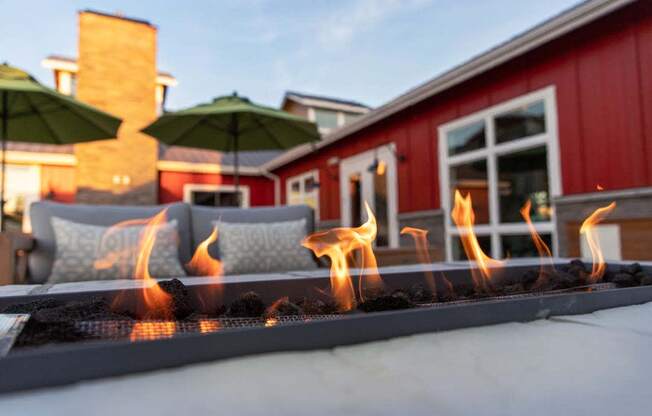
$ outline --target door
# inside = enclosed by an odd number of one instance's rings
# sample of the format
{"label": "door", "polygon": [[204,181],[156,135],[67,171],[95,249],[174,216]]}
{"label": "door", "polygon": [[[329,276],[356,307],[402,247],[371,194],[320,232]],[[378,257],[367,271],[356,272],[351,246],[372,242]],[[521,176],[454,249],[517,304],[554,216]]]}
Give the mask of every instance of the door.
{"label": "door", "polygon": [[398,247],[397,195],[396,172],[396,163],[392,144],[365,152],[343,160],[340,165],[341,211],[342,225],[346,227],[358,226],[367,220],[364,202],[368,203],[376,217],[378,229],[377,231],[376,246],[381,247]]}

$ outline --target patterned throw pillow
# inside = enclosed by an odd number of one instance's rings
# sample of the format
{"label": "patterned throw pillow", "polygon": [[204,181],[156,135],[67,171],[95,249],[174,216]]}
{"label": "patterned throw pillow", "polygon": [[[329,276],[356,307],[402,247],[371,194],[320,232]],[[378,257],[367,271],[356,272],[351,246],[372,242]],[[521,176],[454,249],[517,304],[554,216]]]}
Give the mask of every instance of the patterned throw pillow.
{"label": "patterned throw pillow", "polygon": [[301,220],[269,223],[232,223],[215,221],[213,225],[218,227],[219,236],[218,241],[220,256],[225,274],[234,274],[275,272],[316,269],[316,264],[309,250],[301,246],[301,242],[306,234],[306,219]]}
{"label": "patterned throw pillow", "polygon": [[[139,248],[139,243],[144,226],[127,226],[107,233],[108,227],[77,223],[54,217],[51,221],[55,236],[56,252],[53,266],[48,282],[53,283],[93,280],[133,279]],[[156,238],[149,262],[149,274],[156,278],[164,278],[185,276],[185,272],[178,259],[178,240],[177,221],[173,221],[157,226]]]}

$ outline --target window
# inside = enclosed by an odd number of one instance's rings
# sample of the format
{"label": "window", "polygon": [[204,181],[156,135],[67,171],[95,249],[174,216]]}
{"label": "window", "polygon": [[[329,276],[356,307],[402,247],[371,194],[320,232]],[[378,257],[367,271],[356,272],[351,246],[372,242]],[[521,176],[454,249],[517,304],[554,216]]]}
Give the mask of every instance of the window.
{"label": "window", "polygon": [[240,185],[239,190],[239,199],[234,185],[190,184],[184,184],[184,202],[195,205],[219,207],[249,207],[250,200],[249,199],[249,187],[245,185]]}
{"label": "window", "polygon": [[344,115],[344,124],[349,124],[363,116],[363,114],[351,113],[343,113]]}
{"label": "window", "polygon": [[319,128],[326,129],[333,129],[339,127],[338,118],[338,112],[320,109],[315,108],[314,110],[315,118],[315,122]]}
{"label": "window", "polygon": [[315,218],[319,219],[319,194],[318,173],[317,169],[309,172],[288,178],[286,185],[287,187],[287,205],[309,205],[315,212]]}
{"label": "window", "polygon": [[[440,173],[442,206],[449,214],[452,208],[454,191],[459,190],[463,195],[471,194],[475,216],[475,231],[485,252],[496,258],[537,256],[537,252],[531,240],[527,226],[520,214],[519,210],[528,199],[532,202],[531,218],[538,232],[555,253],[555,232],[551,196],[561,194],[559,168],[554,87],[550,87],[498,105],[439,127],[440,153]],[[458,229],[447,214],[445,223],[448,260],[461,260],[466,258],[460,242]]]}

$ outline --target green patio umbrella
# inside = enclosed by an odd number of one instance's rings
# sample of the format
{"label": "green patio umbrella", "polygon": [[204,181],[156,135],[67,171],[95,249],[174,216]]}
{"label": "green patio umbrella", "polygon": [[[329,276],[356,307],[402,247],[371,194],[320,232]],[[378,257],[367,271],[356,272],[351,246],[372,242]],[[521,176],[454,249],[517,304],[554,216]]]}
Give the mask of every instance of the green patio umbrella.
{"label": "green patio umbrella", "polygon": [[320,137],[315,124],[295,115],[276,109],[256,104],[234,92],[233,95],[215,98],[211,103],[198,105],[181,111],[166,113],[142,131],[169,145],[208,149],[226,152],[234,152],[235,185],[237,193],[239,188],[238,151],[277,150],[289,149],[300,144],[319,140]]}
{"label": "green patio umbrella", "polygon": [[6,64],[0,65],[0,142],[2,153],[1,168],[2,179],[0,183],[0,230],[4,230],[5,176],[5,156],[7,141],[14,141],[47,144],[70,144],[116,137],[121,120],[58,92],[39,83],[28,73]]}

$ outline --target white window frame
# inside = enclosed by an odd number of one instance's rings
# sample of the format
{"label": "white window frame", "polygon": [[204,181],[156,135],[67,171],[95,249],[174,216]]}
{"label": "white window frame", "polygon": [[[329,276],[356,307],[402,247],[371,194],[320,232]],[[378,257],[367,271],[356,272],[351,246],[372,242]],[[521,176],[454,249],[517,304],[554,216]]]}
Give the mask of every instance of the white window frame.
{"label": "white window frame", "polygon": [[[319,183],[319,169],[314,169],[309,171],[287,178],[286,183],[286,205],[297,205],[295,204],[290,204],[290,199],[291,187],[293,182],[299,181],[299,186],[300,198],[305,202],[305,196],[309,194],[305,189],[305,179],[312,178],[315,183]],[[319,187],[316,187],[309,193],[313,193],[316,201],[316,206],[314,210],[315,221],[319,221],[320,205],[320,198]],[[306,204],[303,201],[302,204]]]}
{"label": "white window frame", "polygon": [[[396,152],[396,144],[392,142],[364,152],[362,152],[342,160],[339,167],[340,189],[340,208],[342,225],[346,227],[358,226],[361,224],[352,224],[351,211],[351,202],[349,198],[348,185],[349,187],[348,179],[352,173],[361,172],[367,174],[368,166],[377,158],[386,163],[387,181],[388,188],[387,192],[389,240],[388,248],[399,248],[398,201],[398,188]],[[373,195],[371,189],[362,189],[363,199],[368,202],[373,212],[375,212]],[[363,209],[362,217],[366,221],[366,214]]]}
{"label": "white window frame", "polygon": [[[449,175],[451,167],[482,159],[487,161],[487,172],[489,187],[489,223],[474,226],[477,236],[491,236],[492,258],[502,258],[502,248],[501,235],[530,235],[526,222],[508,223],[500,223],[497,173],[497,160],[499,156],[546,145],[547,152],[549,195],[551,205],[553,198],[562,195],[556,98],[555,85],[544,88],[510,100],[442,125],[438,127],[440,198],[445,215],[444,223],[447,261],[452,261],[452,236],[460,236],[449,214],[452,209]],[[545,133],[496,144],[493,117],[540,100],[544,102],[546,128]],[[460,154],[449,156],[447,136],[450,131],[483,119],[485,123],[485,147]],[[556,227],[555,211],[553,208],[550,221],[546,222],[534,222],[535,229],[540,233],[550,233],[553,244],[552,248],[554,255],[558,255],[558,237]]]}
{"label": "white window frame", "polygon": [[[229,184],[206,184],[186,183],[183,187],[183,201],[190,204],[192,203],[192,192],[196,191],[205,192],[219,192],[223,191],[228,192],[235,192],[236,190],[235,185]],[[239,191],[241,195],[240,202],[240,208],[246,208],[250,207],[250,187],[247,185],[239,185]]]}

